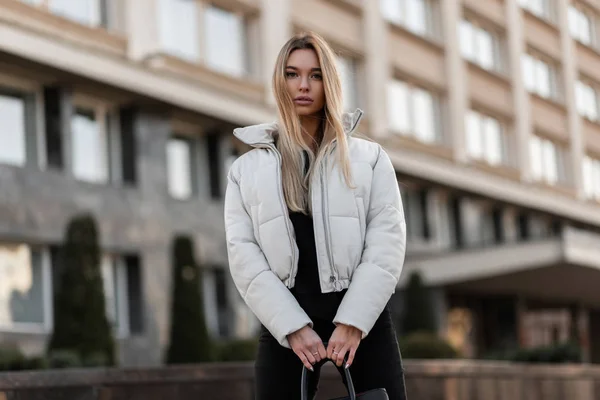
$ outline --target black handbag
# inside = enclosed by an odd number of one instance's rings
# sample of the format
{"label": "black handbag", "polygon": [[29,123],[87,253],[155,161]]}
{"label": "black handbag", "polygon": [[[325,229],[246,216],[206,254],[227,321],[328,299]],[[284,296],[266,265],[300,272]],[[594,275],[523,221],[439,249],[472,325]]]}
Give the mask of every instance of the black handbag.
{"label": "black handbag", "polygon": [[[343,368],[347,383],[349,396],[332,399],[330,400],[353,400],[357,399],[366,400],[389,400],[387,392],[385,388],[373,389],[362,393],[356,394],[349,369]],[[301,400],[313,400],[308,398],[307,385],[307,375],[308,371],[306,367],[303,367],[301,381]],[[331,360],[327,360],[332,362]]]}

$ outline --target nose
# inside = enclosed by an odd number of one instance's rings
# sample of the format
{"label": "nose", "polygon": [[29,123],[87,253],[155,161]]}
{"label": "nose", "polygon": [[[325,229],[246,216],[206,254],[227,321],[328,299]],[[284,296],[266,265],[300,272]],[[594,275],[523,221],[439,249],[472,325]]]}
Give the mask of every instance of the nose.
{"label": "nose", "polygon": [[301,79],[299,90],[303,92],[307,92],[309,89],[309,81],[308,77],[304,76]]}

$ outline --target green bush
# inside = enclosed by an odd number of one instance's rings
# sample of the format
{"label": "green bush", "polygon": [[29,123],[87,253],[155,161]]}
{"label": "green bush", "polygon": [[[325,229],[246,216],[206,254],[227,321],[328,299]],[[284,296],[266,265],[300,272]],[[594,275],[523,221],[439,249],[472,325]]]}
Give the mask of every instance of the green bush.
{"label": "green bush", "polygon": [[426,332],[435,333],[437,330],[437,324],[431,299],[429,290],[423,284],[422,279],[419,273],[415,271],[410,275],[408,284],[404,292],[404,310],[402,322],[402,334],[407,335],[417,332]]}
{"label": "green bush", "polygon": [[412,359],[450,359],[459,357],[457,351],[447,342],[435,334],[424,331],[413,333],[404,337],[400,338],[399,342],[401,353],[403,358]]}
{"label": "green bush", "polygon": [[228,340],[215,343],[215,360],[221,362],[244,361],[251,361],[255,360],[258,346],[258,338],[253,338],[251,339],[240,339]]}
{"label": "green bush", "polygon": [[101,254],[99,245],[98,230],[94,219],[90,214],[85,214],[74,217],[67,227],[65,241],[60,252],[61,260],[58,283],[58,289],[54,297],[54,331],[49,342],[48,353],[67,350],[75,352],[80,360],[86,359],[98,353],[103,354],[107,365],[114,365],[114,351],[115,345],[111,327],[106,314],[105,296],[100,266]]}
{"label": "green bush", "polygon": [[43,369],[47,368],[46,360],[42,357],[27,357],[16,347],[9,347],[5,346],[0,348],[0,371],[12,371],[35,370]]}
{"label": "green bush", "polygon": [[580,347],[574,343],[567,342],[548,346],[544,346],[528,349],[520,349],[508,355],[507,359],[511,361],[533,363],[578,363],[582,361],[582,356]]}
{"label": "green bush", "polygon": [[74,368],[78,368],[83,366],[80,355],[76,351],[70,350],[52,350],[48,355],[48,361],[49,367],[53,369]]}
{"label": "green bush", "polygon": [[204,362],[213,360],[213,354],[204,315],[201,289],[202,287],[201,272],[195,260],[193,244],[190,238],[178,235],[174,240],[172,246],[173,279],[172,288],[172,306],[170,336],[170,343],[167,351],[166,364],[178,364]]}

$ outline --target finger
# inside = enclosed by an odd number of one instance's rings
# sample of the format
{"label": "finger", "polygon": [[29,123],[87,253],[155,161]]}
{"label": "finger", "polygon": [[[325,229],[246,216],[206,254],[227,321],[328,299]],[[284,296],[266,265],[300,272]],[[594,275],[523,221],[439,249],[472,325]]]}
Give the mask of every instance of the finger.
{"label": "finger", "polygon": [[328,345],[327,352],[327,358],[334,360],[333,359],[333,354],[336,344],[335,342],[330,341]]}
{"label": "finger", "polygon": [[304,353],[300,352],[298,352],[297,355],[300,359],[304,366],[311,371],[314,371],[313,367],[309,361],[308,360]]}
{"label": "finger", "polygon": [[340,351],[337,357],[336,364],[339,367],[341,367],[345,358],[345,356],[348,351],[348,346],[344,346]]}
{"label": "finger", "polygon": [[358,346],[352,346],[350,349],[347,362],[346,363],[345,368],[349,368],[352,364],[354,360],[355,356]]}
{"label": "finger", "polygon": [[325,348],[325,347],[322,342],[318,344],[318,349],[317,349],[319,353],[321,360],[327,358],[327,351]]}
{"label": "finger", "polygon": [[315,364],[316,363],[316,359],[309,348],[305,348],[304,351],[304,353],[307,359],[311,366]]}
{"label": "finger", "polygon": [[337,360],[339,356],[339,351],[338,349],[334,349],[333,351],[332,349],[332,354],[330,358],[334,363],[335,364],[337,364]]}
{"label": "finger", "polygon": [[316,362],[317,364],[320,360],[320,356],[316,348],[316,346],[310,346],[310,350],[306,350],[310,352],[309,362],[311,356],[313,360],[314,358],[314,362],[312,362],[313,366]]}

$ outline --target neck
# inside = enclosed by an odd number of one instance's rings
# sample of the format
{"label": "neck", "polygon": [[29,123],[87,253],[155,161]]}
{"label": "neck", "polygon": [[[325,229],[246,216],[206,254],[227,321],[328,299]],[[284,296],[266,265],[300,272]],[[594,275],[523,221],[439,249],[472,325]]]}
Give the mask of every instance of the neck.
{"label": "neck", "polygon": [[322,119],[321,116],[305,116],[300,118],[301,127],[303,132],[304,139],[307,145],[315,151],[318,147],[322,138],[320,137],[321,133],[319,133]]}

